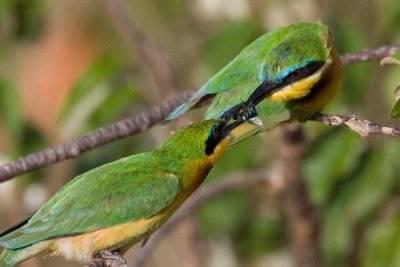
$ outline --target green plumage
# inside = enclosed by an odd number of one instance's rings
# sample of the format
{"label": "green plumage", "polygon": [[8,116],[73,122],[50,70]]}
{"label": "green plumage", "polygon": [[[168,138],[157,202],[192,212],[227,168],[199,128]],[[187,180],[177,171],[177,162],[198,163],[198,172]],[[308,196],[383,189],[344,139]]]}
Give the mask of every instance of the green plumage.
{"label": "green plumage", "polygon": [[[215,96],[205,115],[206,119],[217,118],[230,108],[246,100],[262,82],[268,82],[279,83],[292,72],[305,66],[311,62],[326,62],[329,57],[337,61],[331,54],[329,33],[327,27],[321,23],[309,22],[301,22],[276,29],[261,36],[241,51],[233,60],[217,73],[185,103],[179,107],[168,116],[167,120],[172,120],[181,115],[203,98],[209,95]],[[304,119],[321,109],[317,104],[314,109],[309,107],[303,109],[303,103],[298,101],[274,101],[267,99],[258,105],[259,117],[267,130],[283,122],[294,119]]]}
{"label": "green plumage", "polygon": [[22,227],[0,239],[0,245],[8,248],[15,249],[25,247],[40,241],[65,236],[75,235],[136,220],[142,218],[146,218],[158,212],[172,201],[180,189],[179,180],[175,174],[167,172],[169,163],[161,158],[154,158],[148,152],[134,156],[124,158],[89,171],[77,177],[64,187],[55,195]]}
{"label": "green plumage", "polygon": [[[157,214],[164,209],[183,193],[187,197],[202,181],[212,165],[202,166],[206,169],[206,173],[199,173],[200,181],[185,181],[191,177],[195,177],[196,168],[189,169],[192,160],[201,160],[205,158],[205,142],[209,136],[212,126],[219,122],[213,120],[209,120],[191,124],[182,128],[169,138],[160,148],[153,151],[124,158],[91,170],[78,176],[62,188],[46,203],[40,208],[26,224],[0,238],[0,246],[7,248],[0,258],[0,267],[7,263],[11,265],[37,253],[37,251],[30,251],[30,246],[45,240],[50,240],[63,237],[74,236],[150,217]],[[188,183],[194,185],[188,187]]]}

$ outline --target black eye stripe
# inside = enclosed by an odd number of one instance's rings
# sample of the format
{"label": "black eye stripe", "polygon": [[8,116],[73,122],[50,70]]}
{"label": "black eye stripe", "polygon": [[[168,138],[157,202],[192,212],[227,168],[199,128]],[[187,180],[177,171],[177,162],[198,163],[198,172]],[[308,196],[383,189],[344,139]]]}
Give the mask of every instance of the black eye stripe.
{"label": "black eye stripe", "polygon": [[205,143],[206,145],[205,151],[206,155],[209,155],[213,153],[214,149],[217,145],[222,139],[223,138],[222,134],[222,130],[224,126],[224,124],[217,124],[219,125],[214,125],[211,130]]}
{"label": "black eye stripe", "polygon": [[283,84],[289,84],[300,80],[304,78],[313,74],[314,73],[324,65],[324,61],[314,61],[301,68],[299,68],[288,74],[283,80]]}
{"label": "black eye stripe", "polygon": [[[240,125],[245,121],[241,120],[237,120],[229,124],[225,124],[227,123],[220,121],[219,124],[214,125],[209,133],[207,140],[205,142],[206,148],[205,146],[205,151],[206,155],[211,155],[216,147],[232,130]],[[251,116],[255,116],[257,115],[256,110],[254,114],[252,112]]]}

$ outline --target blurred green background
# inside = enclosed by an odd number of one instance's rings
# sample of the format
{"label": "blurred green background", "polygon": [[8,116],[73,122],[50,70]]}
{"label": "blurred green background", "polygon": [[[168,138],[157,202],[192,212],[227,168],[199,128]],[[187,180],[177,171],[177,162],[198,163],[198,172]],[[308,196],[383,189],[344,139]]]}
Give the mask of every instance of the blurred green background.
{"label": "blurred green background", "polygon": [[[47,1],[39,0],[0,0],[0,163],[4,163],[31,152],[62,142],[119,119],[142,111],[157,103],[140,75],[141,62],[135,57],[134,52],[117,32],[100,2],[92,0]],[[181,91],[197,88],[228,62],[244,47],[262,33],[279,26],[302,20],[320,20],[330,27],[340,54],[388,44],[400,43],[400,0],[313,1],[279,0],[133,0],[125,2],[132,19],[144,33],[156,43],[168,57],[176,73],[176,81]],[[302,165],[309,196],[318,209],[322,227],[321,238],[323,258],[327,266],[347,266],[380,267],[400,266],[400,163],[400,144],[397,139],[385,136],[372,136],[364,139],[344,127],[330,128],[314,122],[304,124],[307,141],[307,152]],[[293,256],[290,251],[285,220],[273,196],[266,187],[226,194],[204,205],[195,216],[182,224],[160,244],[145,266],[197,266],[192,254],[201,259],[201,266],[259,266],[276,267],[293,266]],[[0,229],[4,229],[34,211],[60,187],[77,174],[124,156],[152,149],[159,144],[173,127],[165,129],[155,127],[146,133],[115,142],[87,153],[76,159],[46,167],[0,185]],[[388,118],[389,111],[394,102],[394,90],[400,81],[400,66],[380,66],[377,61],[347,66],[340,93],[324,112],[336,114],[351,114],[387,125],[400,125],[398,121]],[[205,181],[208,186],[226,174],[245,169],[271,168],[276,156],[276,132],[272,131],[250,139],[236,146],[225,155]],[[36,258],[27,262],[22,266],[80,266],[57,258],[43,259]],[[191,111],[187,120],[201,119],[203,109]],[[131,259],[139,248],[135,247],[126,258]]]}

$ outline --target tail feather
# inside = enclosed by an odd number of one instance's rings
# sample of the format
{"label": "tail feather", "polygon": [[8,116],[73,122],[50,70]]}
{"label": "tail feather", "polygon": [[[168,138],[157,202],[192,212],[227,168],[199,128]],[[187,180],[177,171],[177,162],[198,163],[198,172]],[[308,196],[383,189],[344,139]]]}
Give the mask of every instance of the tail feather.
{"label": "tail feather", "polygon": [[0,256],[0,267],[11,267],[16,265],[48,249],[49,247],[50,241],[43,241],[25,248],[18,249],[14,250],[10,249],[5,249]]}
{"label": "tail feather", "polygon": [[30,216],[26,218],[18,222],[18,223],[11,227],[0,233],[0,240],[4,239],[3,237],[14,231],[18,229],[24,225],[28,223],[28,222],[31,218],[33,216]]}
{"label": "tail feather", "polygon": [[11,267],[18,263],[17,262],[15,263],[13,262],[12,258],[13,251],[9,250],[10,249],[5,249],[0,256],[0,267]]}

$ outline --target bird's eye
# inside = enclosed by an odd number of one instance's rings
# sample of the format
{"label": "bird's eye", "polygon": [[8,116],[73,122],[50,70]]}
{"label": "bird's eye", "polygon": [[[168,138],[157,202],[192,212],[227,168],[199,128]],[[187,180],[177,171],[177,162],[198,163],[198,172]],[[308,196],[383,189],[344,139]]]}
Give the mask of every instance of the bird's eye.
{"label": "bird's eye", "polygon": [[214,126],[213,131],[213,135],[215,138],[220,136],[221,134],[221,129],[220,125],[216,125],[218,126]]}
{"label": "bird's eye", "polygon": [[210,137],[216,138],[220,136],[221,134],[221,126],[219,125],[214,125],[211,130],[209,136]]}
{"label": "bird's eye", "polygon": [[296,69],[291,75],[296,77],[296,76],[300,75],[301,71],[300,69]]}
{"label": "bird's eye", "polygon": [[286,76],[285,81],[288,84],[302,79],[316,72],[324,63],[325,62],[319,61],[313,61],[315,62],[311,62],[305,66],[301,68],[296,69]]}
{"label": "bird's eye", "polygon": [[205,142],[206,147],[205,149],[205,153],[208,155],[212,154],[216,145],[220,142],[223,137],[223,132],[222,130],[225,124],[221,123],[213,126],[210,131],[207,139]]}
{"label": "bird's eye", "polygon": [[302,78],[302,69],[297,69],[295,70],[288,75],[286,79],[287,79],[288,82],[293,82],[297,80]]}

